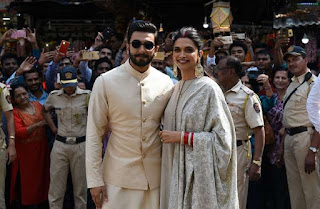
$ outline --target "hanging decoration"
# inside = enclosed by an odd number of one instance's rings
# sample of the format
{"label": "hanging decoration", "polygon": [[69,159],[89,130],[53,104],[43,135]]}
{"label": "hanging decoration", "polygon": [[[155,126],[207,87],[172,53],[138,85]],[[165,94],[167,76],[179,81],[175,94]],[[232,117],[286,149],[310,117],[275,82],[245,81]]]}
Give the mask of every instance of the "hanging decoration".
{"label": "hanging decoration", "polygon": [[213,7],[212,12],[210,16],[212,24],[213,29],[213,33],[228,32],[230,32],[230,26],[232,23],[233,18],[232,15],[230,6],[230,2],[215,2],[214,4],[213,2]]}

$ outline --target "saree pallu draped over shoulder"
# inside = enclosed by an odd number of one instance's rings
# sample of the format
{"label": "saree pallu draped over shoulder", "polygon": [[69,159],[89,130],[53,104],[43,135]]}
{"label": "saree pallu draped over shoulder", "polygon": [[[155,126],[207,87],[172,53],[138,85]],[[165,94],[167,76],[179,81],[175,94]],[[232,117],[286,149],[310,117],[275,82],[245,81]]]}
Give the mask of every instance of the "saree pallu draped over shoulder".
{"label": "saree pallu draped over shoulder", "polygon": [[160,209],[238,209],[236,159],[236,139],[234,127],[231,115],[224,98],[224,96],[219,86],[213,81],[207,77],[203,77],[195,80],[189,88],[180,96],[180,83],[176,85],[172,96],[165,111],[164,118],[164,130],[194,132],[193,147],[187,145],[175,144],[163,144],[162,153],[161,188]]}

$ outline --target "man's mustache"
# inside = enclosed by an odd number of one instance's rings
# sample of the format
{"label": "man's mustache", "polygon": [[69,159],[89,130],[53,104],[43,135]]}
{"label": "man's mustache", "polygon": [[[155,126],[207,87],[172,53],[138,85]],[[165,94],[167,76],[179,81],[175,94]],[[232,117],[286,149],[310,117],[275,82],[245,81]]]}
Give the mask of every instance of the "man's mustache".
{"label": "man's mustache", "polygon": [[145,54],[137,54],[135,55],[134,56],[134,57],[138,57],[149,58],[149,56]]}

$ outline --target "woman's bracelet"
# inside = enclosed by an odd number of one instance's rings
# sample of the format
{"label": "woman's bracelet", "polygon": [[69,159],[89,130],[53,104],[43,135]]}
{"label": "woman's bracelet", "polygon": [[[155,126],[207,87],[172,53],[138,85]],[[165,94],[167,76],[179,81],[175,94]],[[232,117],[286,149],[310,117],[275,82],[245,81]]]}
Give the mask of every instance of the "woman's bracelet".
{"label": "woman's bracelet", "polygon": [[[183,144],[191,146],[193,146],[193,141],[194,133],[184,132],[183,143]],[[180,143],[182,144],[182,137]]]}
{"label": "woman's bracelet", "polygon": [[182,130],[180,137],[180,144],[183,144],[185,142],[183,141],[185,132],[183,131]]}

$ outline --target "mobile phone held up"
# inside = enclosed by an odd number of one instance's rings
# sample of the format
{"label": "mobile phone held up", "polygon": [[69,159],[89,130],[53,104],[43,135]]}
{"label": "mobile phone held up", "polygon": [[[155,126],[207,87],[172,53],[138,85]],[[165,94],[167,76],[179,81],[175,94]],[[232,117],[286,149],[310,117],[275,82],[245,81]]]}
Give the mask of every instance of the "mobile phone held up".
{"label": "mobile phone held up", "polygon": [[26,38],[28,38],[26,36],[26,32],[23,28],[22,30],[16,30],[11,34],[11,38],[13,39]]}
{"label": "mobile phone held up", "polygon": [[63,40],[62,40],[60,44],[59,51],[58,50],[59,55],[64,56],[66,56],[68,48],[69,48],[70,42]]}
{"label": "mobile phone held up", "polygon": [[102,41],[103,42],[105,42],[111,38],[114,34],[114,31],[110,28],[109,27],[105,28],[105,29],[102,33],[103,36]]}
{"label": "mobile phone held up", "polygon": [[99,51],[95,51],[87,52],[89,51],[84,51],[81,58],[83,60],[98,60],[99,58]]}

